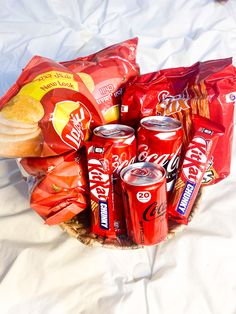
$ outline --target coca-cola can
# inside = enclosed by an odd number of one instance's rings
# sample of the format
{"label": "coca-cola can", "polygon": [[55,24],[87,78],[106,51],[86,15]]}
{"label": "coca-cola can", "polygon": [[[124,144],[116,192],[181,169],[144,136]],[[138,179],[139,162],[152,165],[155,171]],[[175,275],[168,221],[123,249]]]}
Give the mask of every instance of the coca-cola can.
{"label": "coca-cola can", "polygon": [[168,229],[167,212],[166,173],[165,169],[161,166],[157,164],[148,162],[138,162],[140,163],[135,163],[123,169],[120,174],[122,181],[123,196],[125,209],[128,233],[129,237],[136,243],[142,245],[154,245],[159,243],[167,237]]}
{"label": "coca-cola can", "polygon": [[158,164],[162,166],[166,169],[167,189],[168,198],[171,193],[175,182],[178,170],[179,163],[182,145],[183,133],[182,126],[180,121],[173,118],[168,117],[164,116],[152,116],[141,119],[140,126],[137,131],[138,135],[138,155],[137,160],[141,162],[153,162]]}
{"label": "coca-cola can", "polygon": [[92,140],[87,151],[90,192],[92,207],[92,231],[100,236],[114,237],[127,234],[124,214],[124,210],[120,175],[120,171],[125,167],[135,162],[137,153],[136,138],[135,139],[134,129],[128,126],[119,124],[111,124],[100,126],[94,129]]}

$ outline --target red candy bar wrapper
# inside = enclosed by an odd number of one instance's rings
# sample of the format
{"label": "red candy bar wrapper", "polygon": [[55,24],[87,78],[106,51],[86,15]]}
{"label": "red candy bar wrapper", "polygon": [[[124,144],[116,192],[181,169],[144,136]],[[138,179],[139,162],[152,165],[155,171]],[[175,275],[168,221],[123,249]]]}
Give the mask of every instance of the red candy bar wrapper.
{"label": "red candy bar wrapper", "polygon": [[19,165],[22,173],[29,185],[30,197],[30,206],[44,219],[46,224],[52,225],[67,221],[84,210],[89,207],[89,201],[86,156],[83,147],[80,151],[73,151],[60,156],[40,158],[24,158],[20,160]]}
{"label": "red candy bar wrapper", "polygon": [[188,224],[188,218],[202,182],[203,176],[208,166],[217,143],[219,136],[224,134],[224,127],[200,116],[194,116],[194,126],[195,130],[194,135],[188,147],[182,164],[181,169],[168,205],[168,214],[171,219],[179,223]]}
{"label": "red candy bar wrapper", "polygon": [[106,144],[102,147],[96,146],[96,143],[92,142],[86,142],[87,153],[88,171],[89,179],[90,193],[92,216],[92,232],[100,236],[112,237],[116,238],[116,234],[114,226],[114,218],[112,194],[113,187],[112,186],[112,170],[111,163],[109,160],[109,151],[111,147],[111,144]]}

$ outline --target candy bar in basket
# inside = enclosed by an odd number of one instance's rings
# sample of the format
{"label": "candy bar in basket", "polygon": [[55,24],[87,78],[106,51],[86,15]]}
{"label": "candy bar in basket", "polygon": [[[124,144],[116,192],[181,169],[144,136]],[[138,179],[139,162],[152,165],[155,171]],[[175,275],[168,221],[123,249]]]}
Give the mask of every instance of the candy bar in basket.
{"label": "candy bar in basket", "polygon": [[171,219],[180,223],[187,224],[189,215],[192,209],[195,200],[202,183],[203,176],[211,159],[220,136],[223,136],[225,130],[223,126],[213,122],[208,119],[198,116],[193,116],[195,132],[192,139],[187,148],[186,153],[183,158],[182,165],[169,201],[168,204],[168,213]]}

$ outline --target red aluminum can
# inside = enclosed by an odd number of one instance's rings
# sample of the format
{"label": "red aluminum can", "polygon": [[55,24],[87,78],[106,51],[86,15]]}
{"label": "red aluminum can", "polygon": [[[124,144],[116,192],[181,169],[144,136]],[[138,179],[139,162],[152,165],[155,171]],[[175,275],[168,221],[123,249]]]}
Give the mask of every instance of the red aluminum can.
{"label": "red aluminum can", "polygon": [[125,168],[121,171],[121,175],[124,201],[127,226],[129,237],[136,243],[142,245],[154,245],[159,243],[166,238],[168,231],[167,211],[166,210],[167,206],[166,183],[165,169],[161,166],[157,164],[148,162],[141,162],[139,163],[135,163]]}
{"label": "red aluminum can", "polygon": [[[128,126],[117,124],[102,125],[94,129],[91,143],[89,144],[88,155],[88,163],[90,188],[90,192],[92,203],[92,231],[100,236],[114,237],[127,234],[125,221],[120,174],[121,169],[135,162],[137,152],[136,139],[134,133],[134,129]],[[106,197],[102,196],[102,191],[105,191]],[[102,177],[98,175],[102,173]]]}
{"label": "red aluminum can", "polygon": [[174,119],[169,117],[161,116],[152,116],[141,119],[140,124],[138,131],[138,161],[143,162],[153,162],[163,166],[166,170],[167,190],[168,198],[172,190],[177,176],[177,175],[181,151],[183,134],[182,126],[179,120]]}

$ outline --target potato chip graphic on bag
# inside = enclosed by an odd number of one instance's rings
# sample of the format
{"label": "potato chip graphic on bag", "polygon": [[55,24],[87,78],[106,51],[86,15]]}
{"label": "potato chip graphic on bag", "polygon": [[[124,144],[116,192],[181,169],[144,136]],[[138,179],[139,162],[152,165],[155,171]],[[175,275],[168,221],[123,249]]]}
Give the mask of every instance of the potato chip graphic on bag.
{"label": "potato chip graphic on bag", "polygon": [[37,56],[35,55],[22,72],[17,81],[0,100],[0,156],[16,158],[19,157],[41,157],[58,155],[64,153],[73,149],[78,150],[89,136],[91,128],[105,123],[95,100],[79,76],[75,73],[61,65],[49,59]]}
{"label": "potato chip graphic on bag", "polygon": [[27,151],[32,153],[32,155],[36,154],[40,154],[42,147],[42,139],[41,130],[39,127],[38,123],[42,118],[44,114],[44,109],[40,102],[29,96],[21,95],[17,95],[10,100],[3,108],[0,113],[0,155],[8,157],[24,155]]}

